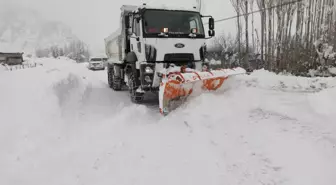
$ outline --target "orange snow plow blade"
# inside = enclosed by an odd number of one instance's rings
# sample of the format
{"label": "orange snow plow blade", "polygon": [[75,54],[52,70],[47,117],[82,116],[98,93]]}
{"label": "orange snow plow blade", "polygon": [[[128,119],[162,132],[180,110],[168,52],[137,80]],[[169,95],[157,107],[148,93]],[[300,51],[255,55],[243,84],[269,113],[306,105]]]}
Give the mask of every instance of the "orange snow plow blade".
{"label": "orange snow plow blade", "polygon": [[224,69],[214,70],[207,72],[200,72],[196,71],[186,72],[174,72],[164,76],[162,81],[160,85],[159,98],[160,108],[160,112],[164,115],[168,114],[182,104],[192,94],[198,95],[205,91],[215,91],[223,86],[223,85],[227,79],[234,75],[244,74],[247,72],[241,68],[236,68],[234,69]]}

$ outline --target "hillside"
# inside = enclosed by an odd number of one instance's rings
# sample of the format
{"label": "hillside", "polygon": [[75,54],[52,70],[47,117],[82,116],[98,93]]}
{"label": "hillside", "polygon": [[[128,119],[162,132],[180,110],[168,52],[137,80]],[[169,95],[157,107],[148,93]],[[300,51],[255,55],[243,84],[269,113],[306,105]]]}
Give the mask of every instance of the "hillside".
{"label": "hillside", "polygon": [[5,52],[17,51],[24,52],[27,54],[33,54],[37,48],[43,49],[45,48],[49,48],[56,45],[57,46],[62,47],[66,44],[68,44],[72,41],[79,40],[72,32],[71,28],[64,24],[60,22],[46,20],[42,17],[35,11],[24,8],[13,6],[7,6],[0,8],[0,51]]}

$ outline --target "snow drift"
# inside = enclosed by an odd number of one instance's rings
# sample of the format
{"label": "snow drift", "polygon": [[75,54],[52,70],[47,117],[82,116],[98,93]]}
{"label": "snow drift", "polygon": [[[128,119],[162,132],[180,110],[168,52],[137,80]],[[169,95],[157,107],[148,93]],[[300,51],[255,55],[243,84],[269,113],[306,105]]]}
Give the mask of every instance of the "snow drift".
{"label": "snow drift", "polygon": [[335,78],[329,77],[325,78],[321,77],[307,78],[309,77],[299,77],[287,75],[276,75],[275,73],[267,71],[263,69],[261,70],[257,70],[250,75],[240,78],[240,82],[248,86],[261,88],[266,89],[271,89],[279,91],[303,92],[316,92],[328,88],[336,87],[336,82]]}

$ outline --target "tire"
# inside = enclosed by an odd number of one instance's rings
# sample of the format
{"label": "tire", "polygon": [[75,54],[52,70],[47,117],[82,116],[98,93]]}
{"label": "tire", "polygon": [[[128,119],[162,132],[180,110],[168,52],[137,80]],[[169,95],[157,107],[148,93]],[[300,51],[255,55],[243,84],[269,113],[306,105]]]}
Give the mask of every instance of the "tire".
{"label": "tire", "polygon": [[108,75],[108,81],[109,87],[116,91],[120,91],[122,88],[122,82],[121,78],[114,75],[114,65],[111,65],[111,67],[109,67],[107,71]]}
{"label": "tire", "polygon": [[128,77],[128,84],[130,97],[132,102],[135,103],[142,103],[144,99],[144,93],[136,92],[136,90],[137,90],[139,86],[138,84],[139,84],[136,79],[133,73],[131,73]]}

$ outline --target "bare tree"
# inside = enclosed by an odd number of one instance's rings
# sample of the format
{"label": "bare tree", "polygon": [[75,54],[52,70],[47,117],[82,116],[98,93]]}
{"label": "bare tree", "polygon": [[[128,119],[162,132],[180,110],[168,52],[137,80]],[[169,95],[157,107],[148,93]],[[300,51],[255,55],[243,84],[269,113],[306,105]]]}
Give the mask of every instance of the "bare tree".
{"label": "bare tree", "polygon": [[265,28],[264,24],[266,20],[265,5],[265,0],[257,0],[257,4],[259,8],[261,11],[260,10],[261,24],[261,47],[260,45],[261,53],[261,60],[263,64],[264,62],[264,45],[265,41],[264,38]]}
{"label": "bare tree", "polygon": [[[230,0],[230,1],[234,8],[237,13],[237,30],[238,34],[237,32],[238,48],[238,52],[240,56],[241,51],[240,47],[241,45],[241,30],[240,19],[240,15],[239,0]],[[239,58],[239,64],[240,62],[240,57]]]}
{"label": "bare tree", "polygon": [[248,12],[248,0],[242,0],[239,5],[244,17],[245,23],[245,44],[246,46],[245,51],[244,64],[247,65],[248,63],[249,57],[248,59],[249,49],[249,33],[248,35],[249,31],[248,30],[249,26],[248,17],[249,17]]}
{"label": "bare tree", "polygon": [[[336,56],[335,52],[336,42],[336,0],[303,0],[299,1],[293,0],[230,0],[237,14],[237,44],[235,44],[237,54],[240,65],[245,64],[249,61],[248,54],[254,52],[260,52],[261,60],[265,68],[276,72],[287,71],[299,75],[307,74],[310,69],[324,70],[328,67],[332,66],[336,67]],[[261,29],[255,29],[255,15],[248,13],[254,11],[253,7],[256,2],[260,13]],[[241,45],[242,37],[242,25],[244,25],[245,35],[245,45]],[[240,63],[240,55],[245,54],[244,59],[245,63]],[[252,32],[249,32],[250,23],[252,27]],[[238,19],[241,15],[244,19]],[[220,42],[226,43],[225,39]],[[241,49],[245,48],[242,54]]]}
{"label": "bare tree", "polygon": [[[255,39],[254,28],[255,30],[254,25],[254,14],[250,15],[252,16],[251,20],[252,30],[252,46],[254,50],[253,52],[255,52],[256,45],[255,43]],[[255,2],[255,0],[250,0],[249,3],[250,1],[249,7],[250,5],[250,9],[251,13],[253,11],[253,7]]]}

